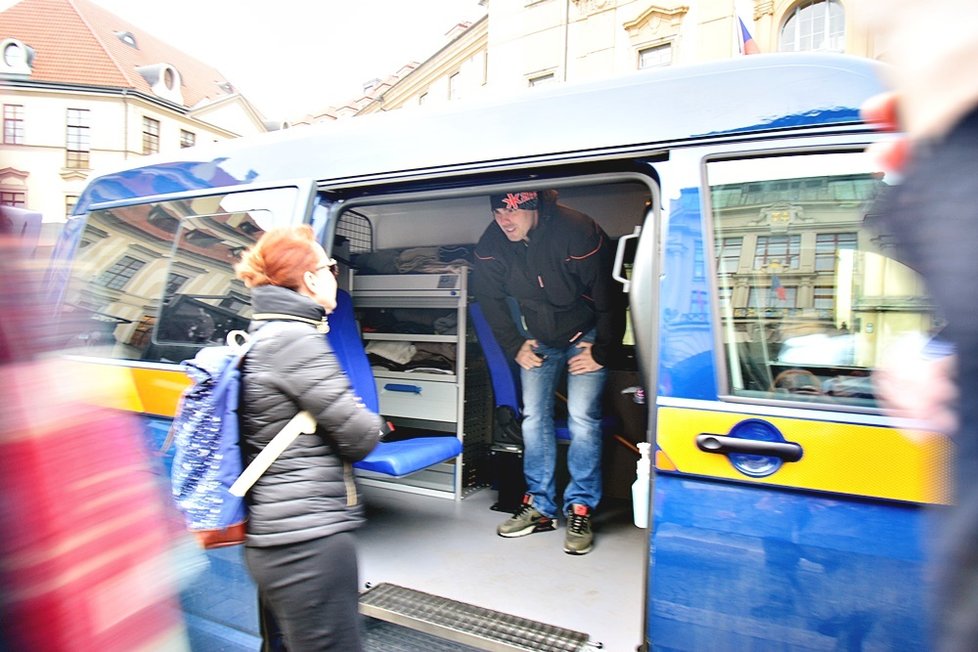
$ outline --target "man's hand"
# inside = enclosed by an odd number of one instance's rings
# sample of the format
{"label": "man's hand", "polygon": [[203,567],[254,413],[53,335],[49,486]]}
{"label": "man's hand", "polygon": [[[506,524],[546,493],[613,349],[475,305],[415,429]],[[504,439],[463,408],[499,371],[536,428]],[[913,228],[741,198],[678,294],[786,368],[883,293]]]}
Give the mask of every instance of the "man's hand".
{"label": "man's hand", "polygon": [[577,345],[579,352],[568,360],[568,370],[570,374],[577,375],[594,371],[602,368],[602,365],[598,364],[594,359],[591,351],[593,344],[590,342],[582,342]]}
{"label": "man's hand", "polygon": [[515,356],[515,360],[520,367],[527,370],[542,366],[544,359],[537,355],[533,350],[538,344],[535,339],[528,339],[522,345]]}

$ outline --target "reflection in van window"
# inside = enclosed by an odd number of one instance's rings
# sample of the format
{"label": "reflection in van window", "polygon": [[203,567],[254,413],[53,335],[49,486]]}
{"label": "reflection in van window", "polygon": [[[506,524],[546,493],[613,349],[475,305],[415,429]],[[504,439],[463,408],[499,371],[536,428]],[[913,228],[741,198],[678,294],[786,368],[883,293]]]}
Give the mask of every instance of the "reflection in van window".
{"label": "reflection in van window", "polygon": [[889,344],[905,334],[929,335],[938,324],[920,277],[893,259],[866,221],[868,208],[887,183],[858,153],[710,162],[707,168],[712,206],[716,285],[723,301],[719,302],[728,392],[735,396],[800,400],[862,406],[875,406],[870,374]]}
{"label": "reflection in van window", "polygon": [[95,211],[88,215],[82,239],[87,245],[79,250],[62,311],[62,322],[70,349],[86,348],[86,353],[128,360],[176,362],[192,357],[201,346],[223,342],[228,330],[247,327],[250,315],[250,292],[234,276],[233,265],[243,250],[255,242],[268,227],[289,223],[297,192],[294,188],[277,189],[140,204]]}

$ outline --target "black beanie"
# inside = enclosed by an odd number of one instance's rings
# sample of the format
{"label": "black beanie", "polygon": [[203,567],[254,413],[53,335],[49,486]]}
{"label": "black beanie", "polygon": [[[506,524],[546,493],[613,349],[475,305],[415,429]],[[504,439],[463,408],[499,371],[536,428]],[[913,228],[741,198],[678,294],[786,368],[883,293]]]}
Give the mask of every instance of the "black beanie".
{"label": "black beanie", "polygon": [[490,195],[491,210],[496,210],[501,208],[527,210],[537,210],[539,205],[538,198],[538,193],[534,191],[528,191],[524,192],[520,192]]}

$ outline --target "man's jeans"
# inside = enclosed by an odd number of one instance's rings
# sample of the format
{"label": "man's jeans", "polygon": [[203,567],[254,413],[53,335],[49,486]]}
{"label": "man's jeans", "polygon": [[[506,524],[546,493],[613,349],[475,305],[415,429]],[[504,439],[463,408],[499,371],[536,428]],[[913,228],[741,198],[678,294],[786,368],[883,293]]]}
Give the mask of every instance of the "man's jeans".
{"label": "man's jeans", "polygon": [[[542,366],[531,370],[521,369],[523,404],[524,476],[535,508],[546,516],[553,517],[557,515],[555,476],[557,446],[554,429],[554,414],[555,392],[562,373],[567,373],[567,360],[578,353],[577,342],[593,340],[595,334],[593,330],[565,349],[541,345],[535,349],[537,356],[546,357]],[[593,510],[600,500],[602,488],[601,465],[602,437],[602,395],[607,373],[606,367],[595,371],[578,375],[568,375],[567,399],[568,423],[571,438],[567,458],[570,479],[564,493],[563,512],[568,511],[571,504],[583,504]]]}

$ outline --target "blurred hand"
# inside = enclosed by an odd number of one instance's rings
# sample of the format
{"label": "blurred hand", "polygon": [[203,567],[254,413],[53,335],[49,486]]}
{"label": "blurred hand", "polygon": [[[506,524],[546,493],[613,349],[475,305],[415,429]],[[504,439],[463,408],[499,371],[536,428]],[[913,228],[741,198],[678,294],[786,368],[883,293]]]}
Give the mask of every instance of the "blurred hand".
{"label": "blurred hand", "polygon": [[579,352],[568,360],[568,370],[570,374],[575,375],[595,371],[602,368],[602,365],[598,364],[593,358],[591,349],[593,344],[589,342],[582,342],[577,345]]}
{"label": "blurred hand", "polygon": [[898,346],[885,357],[883,363],[873,373],[874,388],[889,416],[918,420],[926,424],[927,428],[946,434],[953,434],[958,426],[956,404],[959,394],[955,380],[956,370],[956,356],[949,355],[934,359],[928,359],[921,356],[918,350]]}
{"label": "blurred hand", "polygon": [[[865,101],[860,110],[862,119],[869,123],[875,123],[880,130],[887,131],[899,131],[901,127],[899,112],[899,95],[894,92],[886,92],[872,97]],[[900,172],[906,167],[910,157],[910,139],[906,136],[901,136],[896,139],[872,144],[867,150],[885,172]]]}

